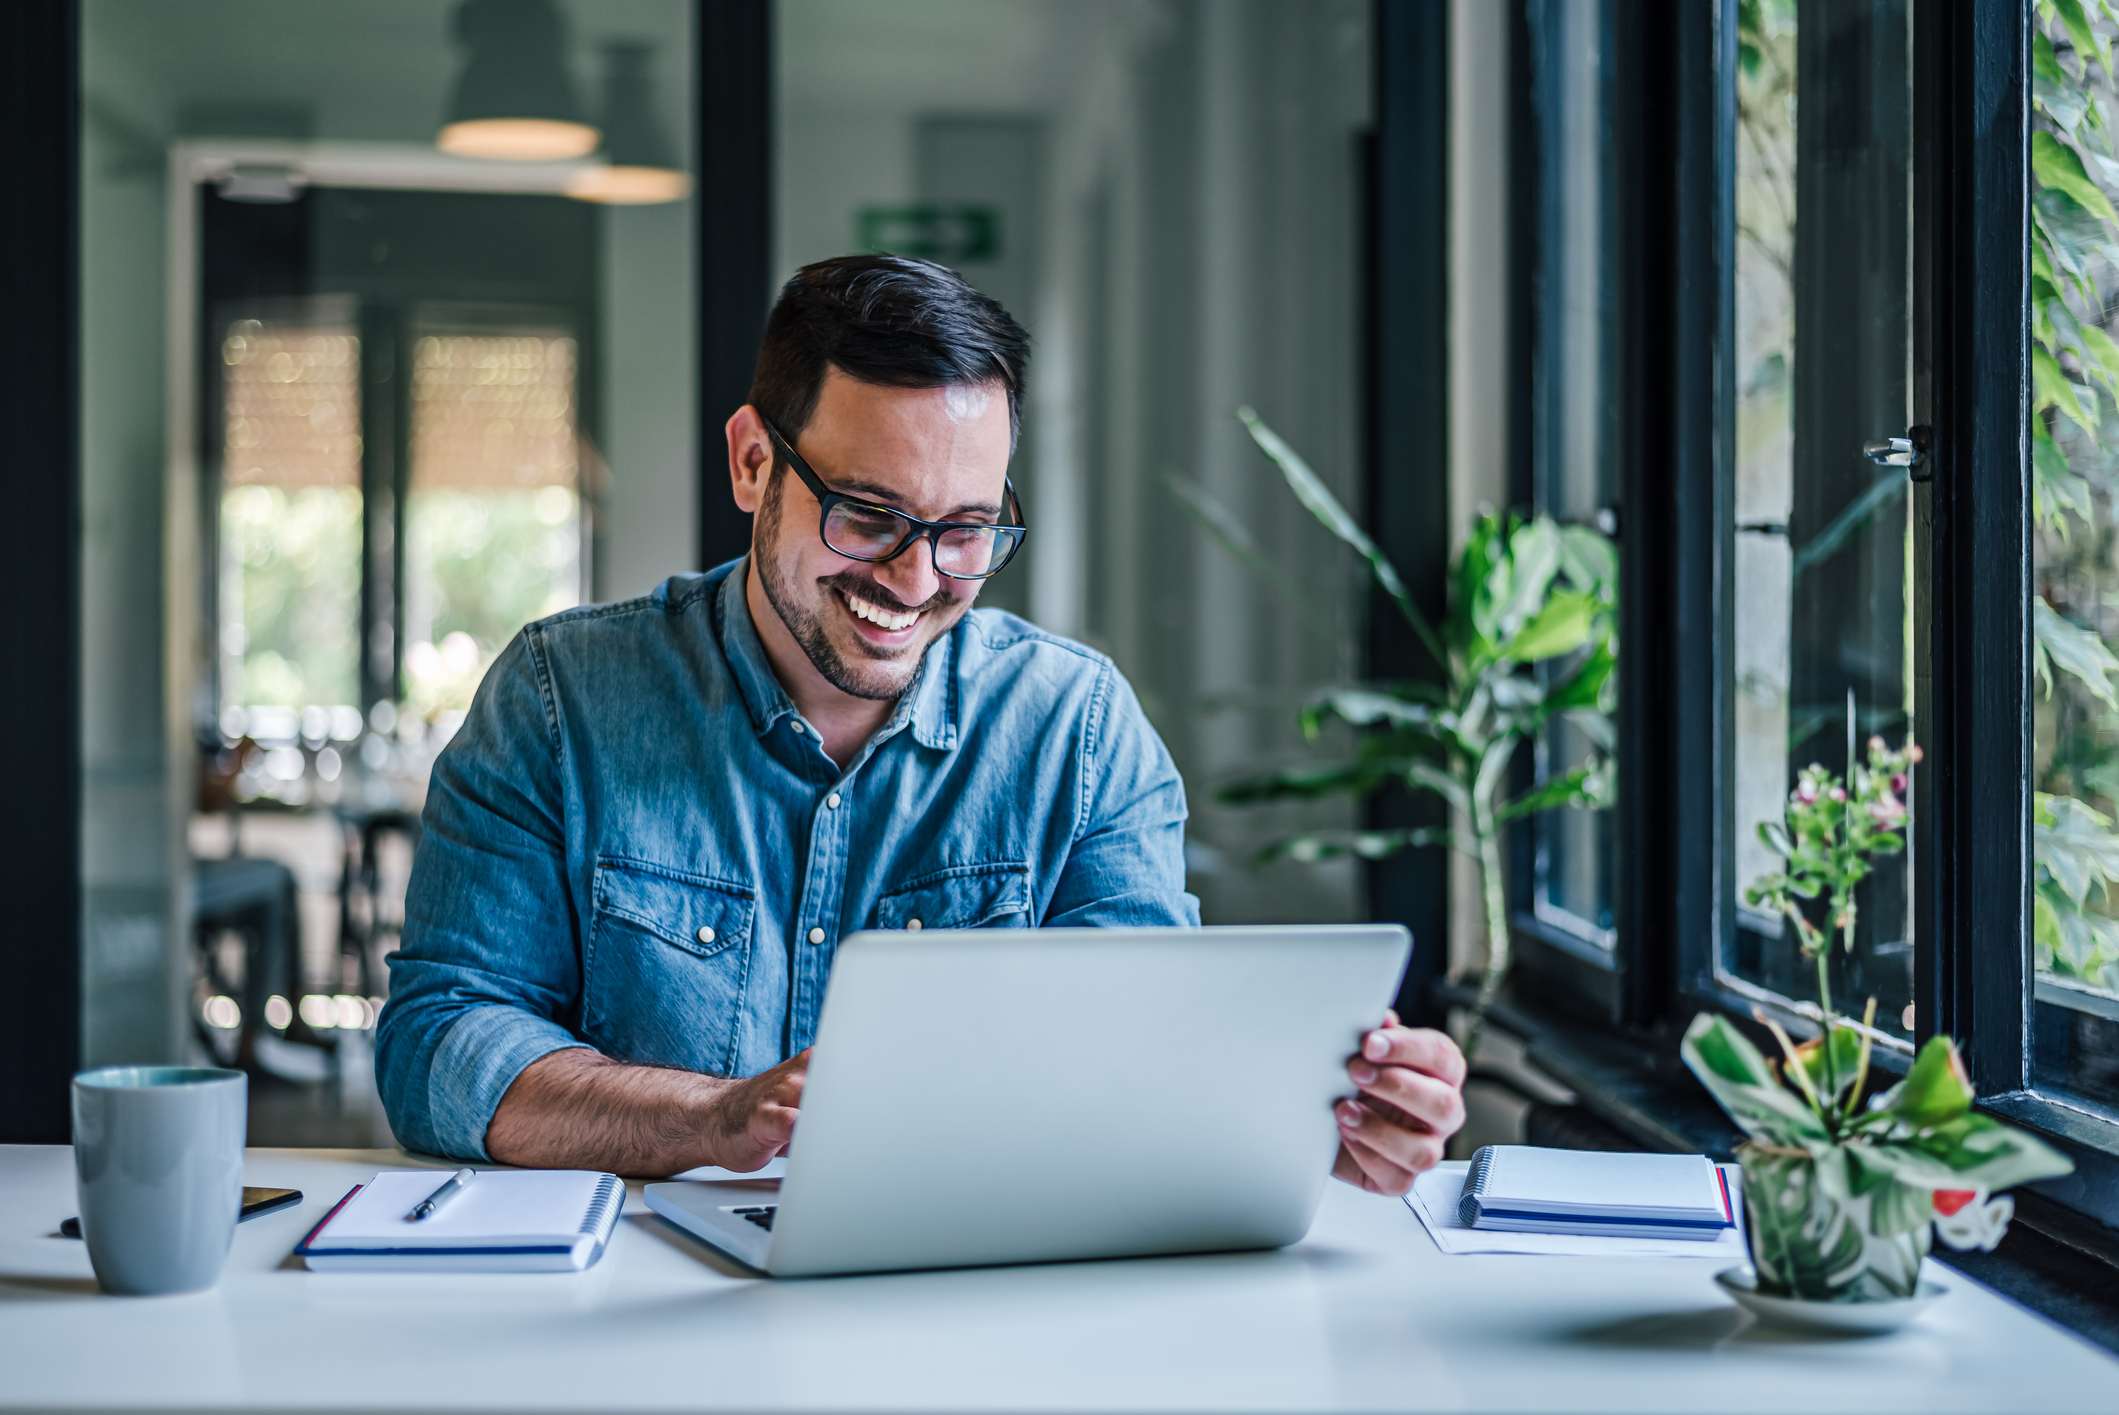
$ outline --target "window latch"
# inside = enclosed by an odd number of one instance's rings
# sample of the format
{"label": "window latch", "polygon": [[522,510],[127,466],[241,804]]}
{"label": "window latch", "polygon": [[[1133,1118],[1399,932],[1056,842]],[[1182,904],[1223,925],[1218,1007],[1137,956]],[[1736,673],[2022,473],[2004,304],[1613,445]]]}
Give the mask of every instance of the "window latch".
{"label": "window latch", "polygon": [[1863,449],[1864,455],[1876,465],[1907,468],[1908,478],[1915,482],[1926,482],[1932,478],[1932,467],[1927,458],[1931,429],[1925,425],[1917,425],[1908,429],[1907,435],[1866,442]]}

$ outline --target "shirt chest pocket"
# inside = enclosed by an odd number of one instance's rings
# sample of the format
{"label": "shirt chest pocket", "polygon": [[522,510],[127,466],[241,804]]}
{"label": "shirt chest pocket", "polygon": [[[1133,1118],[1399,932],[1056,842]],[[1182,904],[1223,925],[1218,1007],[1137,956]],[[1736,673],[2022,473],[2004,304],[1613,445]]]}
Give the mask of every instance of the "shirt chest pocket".
{"label": "shirt chest pocket", "polygon": [[601,856],[594,869],[593,917],[583,958],[583,1029],[586,1039],[613,1057],[729,1076],[741,1049],[747,1013],[755,892],[744,886],[642,861]]}
{"label": "shirt chest pocket", "polygon": [[1004,862],[956,866],[926,873],[880,897],[876,906],[874,926],[884,929],[913,929],[1023,928],[1032,926],[1029,867],[1022,863]]}

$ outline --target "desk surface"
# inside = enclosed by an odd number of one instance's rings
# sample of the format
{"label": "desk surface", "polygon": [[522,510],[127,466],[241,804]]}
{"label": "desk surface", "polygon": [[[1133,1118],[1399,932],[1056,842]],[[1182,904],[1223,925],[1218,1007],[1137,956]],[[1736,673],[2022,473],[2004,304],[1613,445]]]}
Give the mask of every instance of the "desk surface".
{"label": "desk surface", "polygon": [[292,1244],[351,1184],[407,1159],[389,1151],[254,1150],[247,1182],[304,1189],[300,1208],[241,1224],[219,1288],[193,1297],[113,1298],[97,1294],[83,1244],[54,1235],[75,1204],[69,1148],[0,1146],[0,1407],[129,1409],[828,1410],[849,1409],[1444,1410],[2110,1410],[2119,1362],[1951,1271],[1936,1274],[1952,1291],[1922,1322],[1895,1336],[1857,1341],[1797,1338],[1756,1327],[1712,1285],[1713,1261],[1442,1255],[1403,1205],[1333,1184],[1308,1239],[1278,1252],[783,1282],[751,1278],[645,1210],[635,1186],[609,1253],[586,1275],[313,1275],[287,1257]]}

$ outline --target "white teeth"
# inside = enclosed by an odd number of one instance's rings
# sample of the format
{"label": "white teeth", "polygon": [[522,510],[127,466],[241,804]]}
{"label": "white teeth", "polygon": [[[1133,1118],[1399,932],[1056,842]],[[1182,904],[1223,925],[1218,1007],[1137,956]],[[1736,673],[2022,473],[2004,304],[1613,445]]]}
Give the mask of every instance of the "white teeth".
{"label": "white teeth", "polygon": [[919,612],[893,613],[849,594],[841,594],[847,604],[857,616],[874,623],[887,630],[897,631],[909,628],[920,617]]}

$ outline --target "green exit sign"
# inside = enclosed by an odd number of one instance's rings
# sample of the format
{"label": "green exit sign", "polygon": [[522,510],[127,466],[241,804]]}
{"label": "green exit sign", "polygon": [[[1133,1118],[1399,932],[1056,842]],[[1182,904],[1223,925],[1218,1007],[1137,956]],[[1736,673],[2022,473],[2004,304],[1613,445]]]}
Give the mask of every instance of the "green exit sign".
{"label": "green exit sign", "polygon": [[999,211],[992,206],[964,204],[921,204],[913,205],[863,207],[856,210],[856,243],[860,249],[898,254],[950,264],[985,262],[999,258]]}

